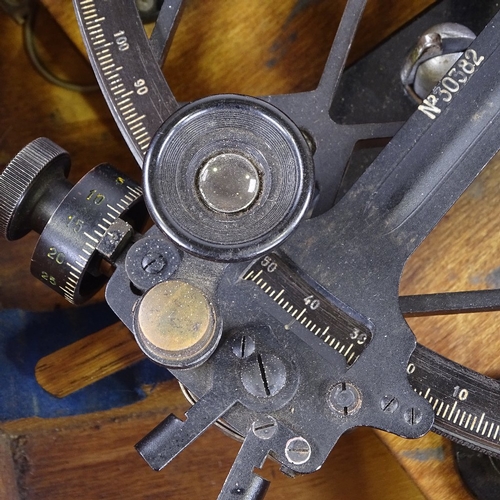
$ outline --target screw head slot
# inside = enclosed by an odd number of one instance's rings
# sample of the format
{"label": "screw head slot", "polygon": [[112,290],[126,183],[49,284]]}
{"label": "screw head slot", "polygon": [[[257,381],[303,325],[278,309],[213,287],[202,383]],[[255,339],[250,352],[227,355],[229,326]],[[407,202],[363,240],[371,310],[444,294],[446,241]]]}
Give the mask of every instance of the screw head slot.
{"label": "screw head slot", "polygon": [[305,438],[301,437],[296,437],[291,439],[286,443],[285,452],[286,457],[289,462],[295,465],[301,465],[305,463],[310,460],[311,454],[311,447],[309,443]]}
{"label": "screw head slot", "polygon": [[342,382],[334,385],[330,390],[328,396],[328,402],[331,409],[345,416],[351,415],[357,412],[361,406],[362,399],[359,389],[351,383],[347,382]]}

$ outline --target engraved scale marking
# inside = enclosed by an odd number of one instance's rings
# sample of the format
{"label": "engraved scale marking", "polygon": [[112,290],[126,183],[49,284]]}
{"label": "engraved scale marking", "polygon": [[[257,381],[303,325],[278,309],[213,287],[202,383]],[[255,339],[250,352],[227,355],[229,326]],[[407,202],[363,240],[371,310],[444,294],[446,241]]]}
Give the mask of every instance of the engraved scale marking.
{"label": "engraved scale marking", "polygon": [[[307,281],[296,273],[292,272],[285,260],[274,254],[254,263],[242,276],[241,280],[255,283],[264,293],[268,297],[290,316],[290,321],[283,327],[288,330],[300,325],[333,349],[343,355],[349,365],[353,364],[370,341],[372,335],[367,326],[352,316],[332,299],[332,301],[326,301],[324,295],[316,290],[314,284]],[[329,334],[330,329],[334,331],[334,335]]]}

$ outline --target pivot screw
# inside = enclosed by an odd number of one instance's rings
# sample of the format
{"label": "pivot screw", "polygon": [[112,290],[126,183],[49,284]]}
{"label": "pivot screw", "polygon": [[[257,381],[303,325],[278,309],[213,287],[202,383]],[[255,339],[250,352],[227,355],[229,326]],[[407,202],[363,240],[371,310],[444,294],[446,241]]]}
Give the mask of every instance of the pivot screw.
{"label": "pivot screw", "polygon": [[286,457],[289,462],[295,465],[300,465],[306,463],[310,459],[311,455],[311,449],[310,445],[307,440],[302,437],[296,437],[291,439],[286,443],[285,452]]}
{"label": "pivot screw", "polygon": [[260,354],[249,360],[242,373],[242,382],[246,390],[255,397],[261,397],[265,398],[273,396],[280,392],[285,385],[286,381],[286,369],[284,364],[279,358],[272,354],[266,353]]}
{"label": "pivot screw", "polygon": [[421,410],[418,408],[412,407],[405,411],[403,415],[404,419],[408,425],[412,425],[411,426],[419,424],[422,419],[423,416]]}
{"label": "pivot screw", "polygon": [[266,440],[271,438],[275,435],[278,428],[276,420],[271,416],[265,416],[260,418],[252,424],[252,430],[255,436],[260,439],[264,439]]}
{"label": "pivot screw", "polygon": [[351,415],[357,412],[361,405],[361,395],[358,389],[352,384],[348,382],[342,382],[333,386],[330,391],[328,397],[328,403],[333,410],[344,415],[344,416]]}
{"label": "pivot screw", "polygon": [[395,396],[391,395],[386,395],[381,399],[380,404],[381,409],[385,412],[392,413],[396,411],[399,406],[399,402]]}

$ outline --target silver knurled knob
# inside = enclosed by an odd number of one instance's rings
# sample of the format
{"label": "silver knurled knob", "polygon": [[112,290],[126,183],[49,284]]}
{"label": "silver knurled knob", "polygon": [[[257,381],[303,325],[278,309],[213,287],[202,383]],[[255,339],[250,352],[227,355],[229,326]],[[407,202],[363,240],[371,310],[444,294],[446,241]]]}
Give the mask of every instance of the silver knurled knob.
{"label": "silver knurled knob", "polygon": [[58,181],[67,177],[70,166],[70,157],[66,151],[47,138],[37,138],[24,147],[11,161],[0,175],[0,235],[9,240],[19,239],[38,225],[32,218],[44,219],[44,214],[35,214],[35,209],[45,194],[50,195],[51,187]]}

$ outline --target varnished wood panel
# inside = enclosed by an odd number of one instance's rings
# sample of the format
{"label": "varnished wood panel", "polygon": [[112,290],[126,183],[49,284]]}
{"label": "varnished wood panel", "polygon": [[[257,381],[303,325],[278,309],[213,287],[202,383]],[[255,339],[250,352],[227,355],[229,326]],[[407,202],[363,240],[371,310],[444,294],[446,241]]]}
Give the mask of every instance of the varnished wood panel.
{"label": "varnished wood panel", "polygon": [[[94,500],[105,498],[109,500],[136,500],[166,498],[174,500],[191,499],[215,499],[240,445],[216,429],[211,429],[178,457],[161,472],[153,472],[134,450],[133,446],[141,437],[165,417],[166,412],[175,412],[180,418],[188,406],[175,382],[168,382],[155,389],[147,400],[130,407],[89,415],[51,420],[33,419],[12,422],[3,426],[12,439],[12,447],[21,497],[33,500],[64,500],[71,498]],[[277,464],[267,461],[261,474],[272,481],[267,500],[285,500],[289,498],[312,499],[341,498],[347,500],[368,499],[400,500],[402,490],[406,500],[423,500],[422,496],[372,431],[363,428],[344,437],[323,467],[318,473],[291,479],[280,473]]]}
{"label": "varnished wood panel", "polygon": [[[212,430],[163,472],[156,474],[149,470],[131,446],[168,412],[185,408],[176,390],[167,386],[155,389],[145,402],[109,413],[54,420],[19,421],[1,425],[7,434],[7,445],[0,439],[2,455],[15,457],[0,460],[0,492],[19,490],[21,498],[159,498],[215,498],[239,445]],[[225,91],[248,93],[254,95],[312,89],[317,84],[344,3],[324,1],[308,2],[233,2],[189,0],[165,70],[176,96],[182,101]],[[99,162],[109,161],[138,179],[140,173],[111,119],[100,94],[80,95],[51,86],[33,70],[22,48],[20,28],[6,16],[0,14],[0,166],[4,165],[23,145],[39,135],[49,136],[71,152],[74,166],[72,181]],[[400,290],[404,294],[499,286],[500,251],[498,185],[500,164],[499,160],[482,175],[413,256],[405,269]],[[266,465],[265,474],[274,480],[268,498],[282,498],[423,498],[387,453],[371,430],[364,430],[345,435],[320,473],[294,480],[285,479],[273,465]],[[494,342],[499,313],[409,320],[420,342],[464,364],[495,377],[500,375]],[[381,434],[382,438],[428,499],[436,500],[469,498],[462,488],[452,464],[450,445],[434,434],[415,442]],[[0,242],[0,307],[44,310],[68,306],[29,275],[29,262],[36,235],[31,235],[16,243]],[[68,2],[44,0],[58,22],[42,11],[37,28],[40,55],[63,77],[78,81],[92,81]],[[431,2],[374,0],[370,3],[353,53],[357,57],[415,12]],[[5,481],[13,467],[17,485]]]}

